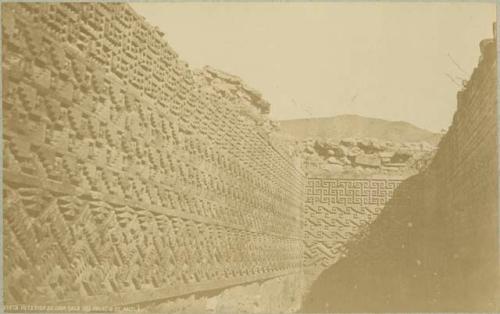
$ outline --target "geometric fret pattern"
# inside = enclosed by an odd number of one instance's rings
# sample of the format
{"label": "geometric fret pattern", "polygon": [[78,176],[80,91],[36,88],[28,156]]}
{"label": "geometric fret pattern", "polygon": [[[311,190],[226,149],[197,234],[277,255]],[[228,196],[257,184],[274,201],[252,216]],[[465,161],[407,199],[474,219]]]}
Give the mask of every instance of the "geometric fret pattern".
{"label": "geometric fret pattern", "polygon": [[345,244],[358,236],[364,228],[374,221],[383,208],[386,202],[391,199],[394,191],[402,181],[395,179],[362,179],[328,178],[309,178],[306,187],[306,198],[304,224],[305,236],[305,248],[304,265],[326,267],[333,264],[345,254]]}

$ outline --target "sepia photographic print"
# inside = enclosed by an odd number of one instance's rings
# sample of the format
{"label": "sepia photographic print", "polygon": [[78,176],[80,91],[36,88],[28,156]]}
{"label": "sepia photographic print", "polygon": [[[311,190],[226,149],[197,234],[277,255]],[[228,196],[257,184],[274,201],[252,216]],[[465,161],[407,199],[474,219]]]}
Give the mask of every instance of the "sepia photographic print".
{"label": "sepia photographic print", "polygon": [[231,2],[5,2],[1,3],[3,177],[2,223],[3,311],[9,313],[339,313],[500,312],[499,269],[496,2],[453,1]]}

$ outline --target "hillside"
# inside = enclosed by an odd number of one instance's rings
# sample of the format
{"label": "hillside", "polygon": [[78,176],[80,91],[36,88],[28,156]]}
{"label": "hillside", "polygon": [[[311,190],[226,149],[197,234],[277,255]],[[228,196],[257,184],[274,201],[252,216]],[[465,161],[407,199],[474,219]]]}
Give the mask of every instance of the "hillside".
{"label": "hillside", "polygon": [[390,141],[398,143],[413,142],[420,142],[424,141],[432,145],[438,145],[440,138],[440,134],[434,133],[417,127],[409,123],[400,121],[389,121],[381,119],[370,118],[354,115],[341,115],[333,117],[289,120],[280,121],[280,128],[283,133],[288,134],[298,139],[315,138],[338,140],[354,137],[357,138],[374,138],[385,141]]}

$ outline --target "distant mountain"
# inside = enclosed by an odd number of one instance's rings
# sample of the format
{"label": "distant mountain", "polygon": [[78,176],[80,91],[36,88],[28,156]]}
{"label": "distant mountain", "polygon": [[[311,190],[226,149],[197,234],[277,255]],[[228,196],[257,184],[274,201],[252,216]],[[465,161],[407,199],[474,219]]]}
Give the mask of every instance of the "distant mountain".
{"label": "distant mountain", "polygon": [[419,142],[423,141],[436,146],[439,142],[441,135],[415,126],[407,122],[399,121],[389,121],[381,119],[363,117],[356,115],[340,115],[332,117],[286,120],[279,121],[281,131],[298,139],[316,138],[340,140],[344,138],[374,138],[385,141],[390,141],[399,143],[410,142]]}

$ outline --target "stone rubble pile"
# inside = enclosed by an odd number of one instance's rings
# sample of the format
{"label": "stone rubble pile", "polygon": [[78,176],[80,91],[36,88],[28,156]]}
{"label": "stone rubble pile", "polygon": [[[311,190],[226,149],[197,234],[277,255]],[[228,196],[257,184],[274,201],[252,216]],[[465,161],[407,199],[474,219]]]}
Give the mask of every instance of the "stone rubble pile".
{"label": "stone rubble pile", "polygon": [[432,157],[436,147],[426,142],[414,142],[400,143],[389,141],[383,141],[371,138],[345,138],[339,141],[318,139],[310,138],[295,144],[296,155],[303,160],[303,167],[305,172],[310,174],[327,173],[333,174],[374,173],[382,173],[391,174],[413,170],[418,170],[426,164]]}

